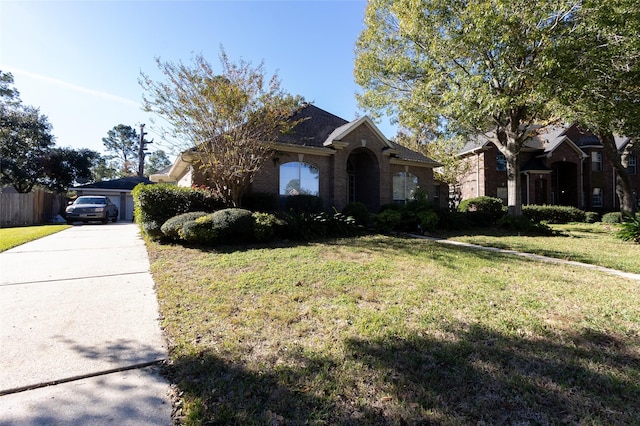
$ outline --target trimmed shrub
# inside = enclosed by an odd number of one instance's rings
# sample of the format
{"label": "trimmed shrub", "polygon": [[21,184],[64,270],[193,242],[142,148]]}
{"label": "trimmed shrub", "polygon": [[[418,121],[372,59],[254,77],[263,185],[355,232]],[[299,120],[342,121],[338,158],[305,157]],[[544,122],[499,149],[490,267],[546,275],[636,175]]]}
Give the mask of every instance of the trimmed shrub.
{"label": "trimmed shrub", "polygon": [[549,235],[553,234],[553,230],[549,226],[544,223],[535,223],[525,216],[515,216],[505,215],[498,221],[498,225],[513,232],[518,232],[536,234],[545,235]]}
{"label": "trimmed shrub", "polygon": [[402,218],[401,212],[396,210],[390,209],[386,209],[373,216],[373,220],[376,231],[380,233],[388,233],[392,231],[397,228]]}
{"label": "trimmed shrub", "polygon": [[273,193],[255,192],[257,193],[247,193],[243,195],[242,200],[242,207],[248,210],[255,212],[270,212],[274,211],[278,209],[278,195]]}
{"label": "trimmed shrub", "polygon": [[253,227],[254,220],[251,212],[245,209],[233,208],[216,211],[210,215],[214,229],[216,229],[218,242],[225,244],[242,243],[252,241],[254,236]]}
{"label": "trimmed shrub", "polygon": [[389,203],[381,206],[378,212],[379,213],[388,210],[398,211],[403,209],[404,205],[396,203]]}
{"label": "trimmed shrub", "polygon": [[483,211],[467,211],[463,213],[472,227],[489,227],[493,225],[499,221],[504,215],[497,218],[491,214],[487,212]]}
{"label": "trimmed shrub", "polygon": [[309,241],[328,238],[350,237],[364,233],[364,228],[356,223],[355,219],[346,216],[341,213],[330,214],[325,212],[315,213],[306,213],[293,213],[288,216],[288,226],[289,237],[296,240]]}
{"label": "trimmed shrub", "polygon": [[599,222],[601,221],[601,217],[600,213],[591,211],[589,212],[585,212],[585,222],[588,223],[594,223]]}
{"label": "trimmed shrub", "polygon": [[609,224],[617,223],[621,223],[622,221],[622,217],[620,212],[611,212],[603,215],[601,219],[602,223],[611,223]]}
{"label": "trimmed shrub", "polygon": [[370,214],[367,208],[363,203],[359,202],[352,202],[347,205],[342,211],[345,216],[349,216],[354,218],[357,224],[364,226],[368,225],[370,221]]}
{"label": "trimmed shrub", "polygon": [[143,233],[144,233],[155,239],[159,239],[162,238],[163,234],[161,230],[161,224],[155,221],[141,222],[141,226]]}
{"label": "trimmed shrub", "polygon": [[471,224],[466,214],[458,211],[440,210],[438,213],[439,219],[437,227],[448,231],[452,231],[465,230],[471,228]]}
{"label": "trimmed shrub", "polygon": [[382,206],[379,213],[373,216],[373,220],[376,231],[382,233],[386,233],[394,231],[413,233],[419,233],[432,232],[437,228],[440,220],[438,213],[431,204],[427,203],[423,200],[413,200],[405,204],[387,204]]}
{"label": "trimmed shrub", "polygon": [[216,242],[218,234],[212,223],[211,214],[200,217],[198,219],[185,223],[182,228],[181,233],[182,238],[188,242],[200,244],[212,244]]}
{"label": "trimmed shrub", "polygon": [[161,226],[169,219],[180,214],[195,211],[213,212],[225,206],[222,199],[210,190],[189,188],[168,184],[140,185],[136,186],[132,192],[134,200],[136,222],[141,224],[144,232],[155,238],[162,237]]}
{"label": "trimmed shrub", "polygon": [[173,217],[167,220],[161,227],[162,234],[167,238],[174,241],[183,238],[182,231],[183,227],[187,222],[194,221],[200,217],[207,215],[209,213],[200,211],[201,212],[190,212],[181,214]]}
{"label": "trimmed shrub", "polygon": [[283,220],[270,213],[255,212],[253,213],[254,225],[253,223],[254,239],[258,242],[264,242],[271,241],[280,234],[282,229],[286,227],[287,223]]}
{"label": "trimmed shrub", "polygon": [[585,222],[586,218],[586,214],[584,211],[574,207],[568,206],[542,205],[528,205],[522,207],[523,215],[527,217],[534,222],[539,223],[544,221],[548,223],[563,224],[571,222]]}
{"label": "trimmed shrub", "polygon": [[429,210],[424,210],[426,211],[421,211],[416,213],[419,223],[419,229],[422,233],[435,231],[439,222],[439,218],[437,213],[433,211]]}
{"label": "trimmed shrub", "polygon": [[469,217],[472,222],[476,223],[480,226],[488,226],[498,221],[505,213],[503,203],[503,201],[499,198],[483,196],[463,200],[457,209],[462,212],[473,212],[473,215]]}
{"label": "trimmed shrub", "polygon": [[204,244],[230,244],[250,242],[254,240],[253,226],[254,220],[251,212],[247,210],[235,208],[230,208],[217,211],[184,224],[182,230],[185,240],[195,243]]}
{"label": "trimmed shrub", "polygon": [[312,195],[303,194],[297,195],[285,197],[284,205],[285,211],[291,211],[295,213],[318,213],[323,211],[323,201],[320,197]]}

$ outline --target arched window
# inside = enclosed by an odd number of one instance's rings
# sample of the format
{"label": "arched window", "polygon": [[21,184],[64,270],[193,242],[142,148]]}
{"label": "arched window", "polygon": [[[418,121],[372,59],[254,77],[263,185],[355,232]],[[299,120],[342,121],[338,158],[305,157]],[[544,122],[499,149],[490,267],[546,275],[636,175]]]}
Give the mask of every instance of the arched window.
{"label": "arched window", "polygon": [[399,172],[393,176],[393,197],[394,203],[399,203],[403,204],[414,198],[414,194],[418,187],[418,178],[414,175],[408,172]]}
{"label": "arched window", "polygon": [[279,192],[281,196],[298,195],[303,194],[319,196],[319,170],[315,167],[303,162],[289,162],[280,165],[280,187]]}

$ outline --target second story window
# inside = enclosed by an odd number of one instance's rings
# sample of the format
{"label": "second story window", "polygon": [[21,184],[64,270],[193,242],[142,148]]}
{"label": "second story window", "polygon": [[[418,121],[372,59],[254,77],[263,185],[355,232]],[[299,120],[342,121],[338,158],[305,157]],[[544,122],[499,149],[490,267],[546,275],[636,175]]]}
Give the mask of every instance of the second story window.
{"label": "second story window", "polygon": [[591,153],[592,167],[592,171],[598,172],[602,171],[602,153],[600,152],[595,152],[595,151]]}
{"label": "second story window", "polygon": [[496,170],[499,171],[506,171],[507,169],[507,163],[506,158],[503,153],[498,152],[496,155]]}
{"label": "second story window", "polygon": [[628,161],[627,170],[629,175],[636,175],[637,171],[637,159],[636,155],[629,155],[628,157]]}

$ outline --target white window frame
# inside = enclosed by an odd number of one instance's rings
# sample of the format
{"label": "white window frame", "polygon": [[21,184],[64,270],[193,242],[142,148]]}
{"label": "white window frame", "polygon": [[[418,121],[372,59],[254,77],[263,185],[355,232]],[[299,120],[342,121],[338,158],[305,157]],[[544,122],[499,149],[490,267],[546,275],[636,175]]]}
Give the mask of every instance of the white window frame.
{"label": "white window frame", "polygon": [[[318,168],[308,163],[301,161],[293,161],[281,164],[279,168],[279,195],[283,197],[295,195],[305,194],[319,196],[320,173]],[[315,185],[312,187],[306,188],[307,184],[305,179],[310,177],[305,175],[305,169],[309,170],[314,169],[315,171]],[[292,180],[291,177],[297,177],[298,181],[298,193],[287,193],[285,190],[288,184]],[[295,165],[297,165],[297,171],[293,171],[293,174],[289,173],[289,176],[285,176],[283,168],[292,169],[296,168]],[[287,182],[283,182],[283,178],[289,178]],[[308,174],[314,174],[310,172],[306,172]]]}
{"label": "white window frame", "polygon": [[629,175],[636,175],[637,173],[637,156],[632,154],[629,154],[628,159],[627,171]]}
{"label": "white window frame", "polygon": [[[394,203],[405,204],[414,198],[416,190],[419,188],[419,182],[418,177],[409,172],[399,172],[393,175],[392,182],[393,199]],[[401,185],[401,188],[397,188],[397,185]]]}
{"label": "white window frame", "polygon": [[592,191],[592,207],[602,207],[603,205],[603,193],[602,188],[596,187],[594,187]]}
{"label": "white window frame", "polygon": [[603,170],[602,157],[602,153],[598,151],[592,151],[591,153],[592,171],[596,172],[600,172]]}
{"label": "white window frame", "polygon": [[496,171],[506,171],[507,169],[507,162],[506,158],[504,154],[500,152],[499,151],[496,155]]}

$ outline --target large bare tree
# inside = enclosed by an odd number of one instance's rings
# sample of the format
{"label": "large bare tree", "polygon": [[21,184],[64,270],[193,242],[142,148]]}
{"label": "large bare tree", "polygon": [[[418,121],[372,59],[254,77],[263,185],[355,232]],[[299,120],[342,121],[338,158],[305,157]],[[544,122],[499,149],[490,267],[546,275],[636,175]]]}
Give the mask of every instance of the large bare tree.
{"label": "large bare tree", "polygon": [[277,75],[267,77],[262,61],[257,67],[243,60],[233,64],[221,47],[220,56],[221,69],[217,72],[202,55],[196,56],[190,65],[157,60],[157,64],[165,79],[161,81],[155,81],[143,73],[140,82],[145,91],[144,100],[145,109],[162,117],[169,126],[163,129],[164,134],[177,145],[180,150],[188,152],[207,180],[210,187],[220,193],[230,205],[240,206],[242,196],[271,152],[270,143],[297,123],[289,119],[303,99],[286,94]]}

